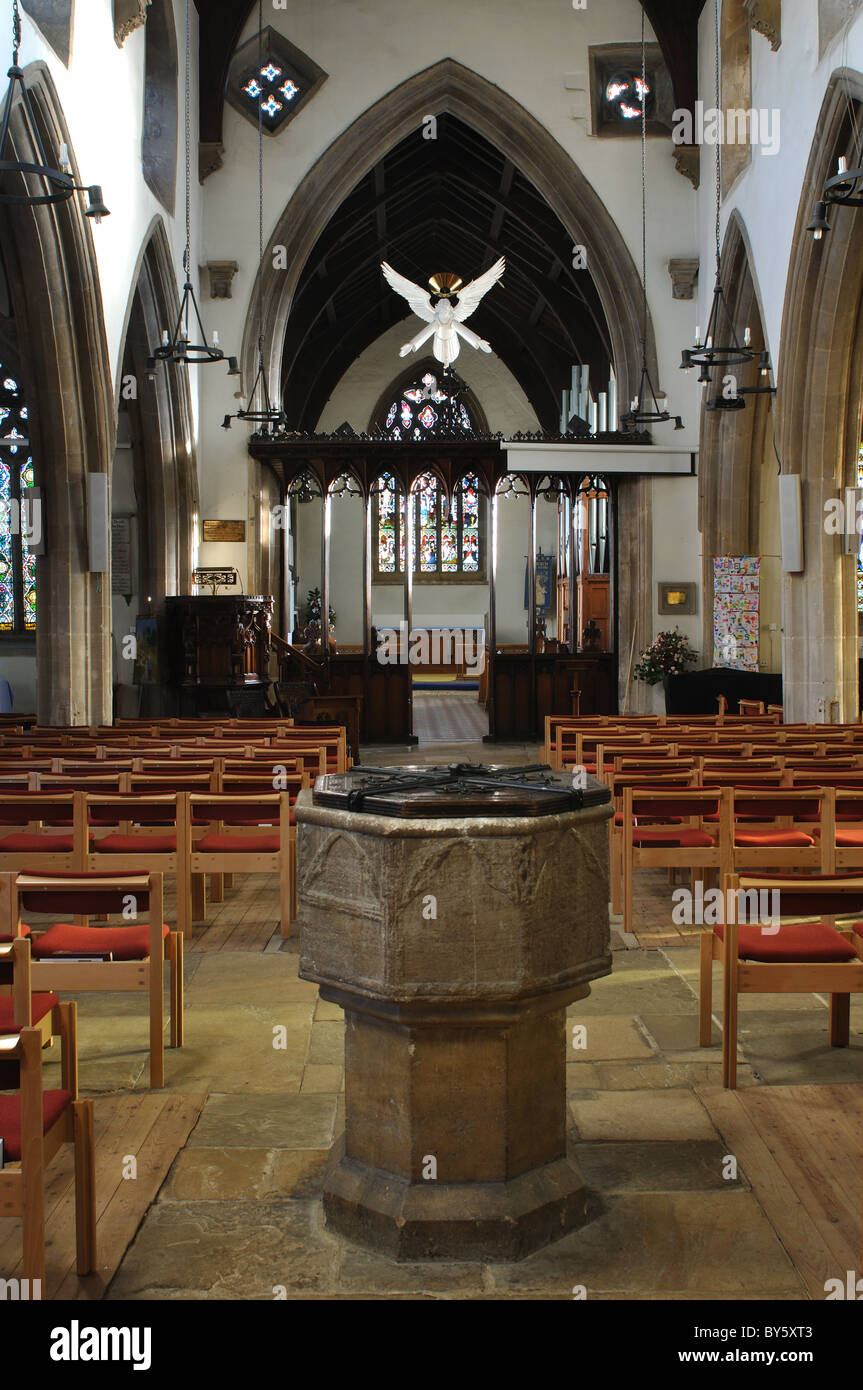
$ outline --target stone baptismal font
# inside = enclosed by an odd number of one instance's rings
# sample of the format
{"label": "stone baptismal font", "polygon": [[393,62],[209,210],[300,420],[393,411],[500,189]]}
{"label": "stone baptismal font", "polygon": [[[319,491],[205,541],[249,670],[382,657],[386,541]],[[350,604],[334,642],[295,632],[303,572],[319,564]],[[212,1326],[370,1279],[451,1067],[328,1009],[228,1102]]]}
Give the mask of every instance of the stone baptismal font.
{"label": "stone baptismal font", "polygon": [[518,1259],[588,1220],[586,1183],[566,1148],[566,1007],[589,994],[589,981],[611,972],[608,908],[608,789],[590,777],[583,788],[544,767],[504,769],[455,764],[449,768],[362,768],[322,778],[297,801],[299,885],[300,974],[345,1011],[345,1133],[333,1148],[324,1188],[324,1210],[330,1228],[397,1259]]}

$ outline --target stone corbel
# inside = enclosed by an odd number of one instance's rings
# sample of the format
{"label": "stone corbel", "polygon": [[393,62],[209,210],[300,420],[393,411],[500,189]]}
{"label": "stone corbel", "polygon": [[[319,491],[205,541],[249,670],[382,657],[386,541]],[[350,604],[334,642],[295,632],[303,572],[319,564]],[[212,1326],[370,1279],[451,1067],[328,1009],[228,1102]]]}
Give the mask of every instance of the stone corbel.
{"label": "stone corbel", "polygon": [[773,51],[777,50],[781,42],[781,0],[743,0],[744,8],[750,23],[750,27],[767,38]]}
{"label": "stone corbel", "polygon": [[695,288],[697,283],[699,268],[699,258],[673,258],[668,261],[668,268],[672,283],[672,295],[673,299],[691,300],[695,299]]}
{"label": "stone corbel", "polygon": [[115,41],[118,47],[122,47],[127,37],[146,22],[147,10],[152,0],[114,0],[113,5],[114,27]]}
{"label": "stone corbel", "polygon": [[199,182],[203,183],[208,176],[223,166],[224,145],[220,142],[201,142],[199,144]]}
{"label": "stone corbel", "polygon": [[676,170],[689,180],[695,190],[699,188],[699,171],[700,151],[697,145],[674,145],[674,158]]}
{"label": "stone corbel", "polygon": [[232,281],[239,268],[237,261],[208,261],[206,267],[209,275],[210,293],[210,299],[227,299],[232,298]]}

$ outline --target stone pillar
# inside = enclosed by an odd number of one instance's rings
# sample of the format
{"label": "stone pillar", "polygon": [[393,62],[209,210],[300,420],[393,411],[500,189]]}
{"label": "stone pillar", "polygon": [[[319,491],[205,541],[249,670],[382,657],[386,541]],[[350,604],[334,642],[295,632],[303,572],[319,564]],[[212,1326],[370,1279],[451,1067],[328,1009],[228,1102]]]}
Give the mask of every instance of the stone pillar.
{"label": "stone pillar", "polygon": [[404,819],[316,806],[306,791],[297,802],[301,952],[300,976],[318,983],[323,998],[343,1006],[346,1016],[346,1131],[333,1150],[323,1193],[327,1223],[347,1237],[396,1258],[517,1259],[589,1220],[589,1195],[576,1163],[566,1152],[565,1007],[589,993],[589,980],[609,973],[607,825],[609,804],[552,816]]}

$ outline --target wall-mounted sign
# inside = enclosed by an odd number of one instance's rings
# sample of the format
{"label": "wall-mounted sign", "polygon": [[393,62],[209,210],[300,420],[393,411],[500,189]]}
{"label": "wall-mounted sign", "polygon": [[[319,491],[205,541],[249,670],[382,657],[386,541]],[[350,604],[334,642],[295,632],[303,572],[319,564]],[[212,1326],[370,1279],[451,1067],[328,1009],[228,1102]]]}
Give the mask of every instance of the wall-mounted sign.
{"label": "wall-mounted sign", "polygon": [[244,542],[246,538],[245,520],[202,520],[201,543],[220,542]]}
{"label": "wall-mounted sign", "polygon": [[660,615],[669,615],[674,616],[695,614],[697,610],[697,585],[693,582],[661,582],[658,586],[658,611]]}
{"label": "wall-mounted sign", "polygon": [[111,516],[111,559],[112,593],[129,596],[135,592],[132,573],[132,518],[128,516]]}

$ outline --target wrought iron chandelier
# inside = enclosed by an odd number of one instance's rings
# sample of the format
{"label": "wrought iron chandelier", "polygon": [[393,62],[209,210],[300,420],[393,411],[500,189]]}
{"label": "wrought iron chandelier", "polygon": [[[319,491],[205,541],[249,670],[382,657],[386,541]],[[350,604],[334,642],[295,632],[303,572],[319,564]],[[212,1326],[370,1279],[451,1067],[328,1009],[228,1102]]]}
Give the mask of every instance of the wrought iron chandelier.
{"label": "wrought iron chandelier", "polygon": [[[712,371],[719,368],[723,379],[723,391],[704,402],[707,410],[736,410],[745,408],[745,395],[773,393],[774,387],[767,385],[746,388],[737,386],[736,373],[727,369],[748,365],[758,359],[761,378],[768,378],[770,370],[770,357],[766,350],[758,351],[751,346],[751,330],[745,327],[742,344],[738,339],[732,316],[721,282],[721,141],[715,142],[715,224],[715,280],[712,303],[704,343],[696,326],[694,347],[682,351],[681,370],[690,370],[694,365],[700,368],[698,382],[703,385],[712,383]],[[715,20],[715,110],[720,110],[720,51],[719,0],[714,0]]]}
{"label": "wrought iron chandelier", "polygon": [[826,180],[820,198],[814,205],[812,219],[806,229],[813,233],[814,240],[821,241],[824,232],[832,230],[827,221],[827,214],[829,206],[838,206],[863,207],[863,166],[848,170],[846,156],[838,156],[837,173]]}
{"label": "wrought iron chandelier", "polygon": [[[0,203],[8,205],[35,206],[68,202],[77,191],[88,194],[88,204],[84,215],[98,223],[110,213],[103,200],[101,187],[97,185],[87,186],[75,184],[67,146],[62,145],[58,169],[50,165],[18,58],[21,41],[21,22],[18,0],[13,0],[12,66],[8,69],[9,85],[6,94],[3,118],[0,127],[0,179],[7,175],[19,175],[24,184],[25,192],[0,191]],[[9,130],[16,88],[20,94],[26,120],[38,153],[38,163],[14,159]]]}
{"label": "wrought iron chandelier", "polygon": [[[283,432],[287,425],[287,419],[284,411],[276,407],[270,397],[263,353],[263,316],[262,297],[264,180],[263,157],[263,105],[258,99],[258,221],[259,265],[257,299],[258,335],[258,369],[245,406],[233,414],[226,414],[223,421],[223,429],[230,429],[232,419],[246,421],[258,427],[257,433],[267,437],[272,426],[273,432]],[[259,0],[258,9],[259,24],[258,41],[259,68],[263,65],[263,25],[262,0]],[[255,404],[259,386],[260,390],[259,405]]]}
{"label": "wrought iron chandelier", "polygon": [[[172,333],[167,329],[163,330],[161,342],[153,351],[146,365],[151,372],[157,362],[193,365],[205,365],[228,360],[229,375],[240,375],[236,357],[227,358],[220,346],[218,333],[214,331],[212,345],[207,340],[191,279],[191,114],[190,109],[191,77],[190,28],[189,0],[185,2],[185,246],[183,254],[183,266],[185,281],[179,310]],[[196,323],[200,341],[193,341],[190,335]]]}
{"label": "wrought iron chandelier", "polygon": [[641,103],[641,171],[642,193],[642,287],[643,301],[642,308],[641,375],[637,396],[632,400],[630,409],[621,416],[621,426],[628,432],[650,425],[675,421],[675,431],[684,428],[681,416],[673,416],[658,400],[647,365],[647,313],[646,266],[646,117],[647,95],[645,29],[645,15],[642,7],[641,44],[641,59],[642,67],[640,93]]}

